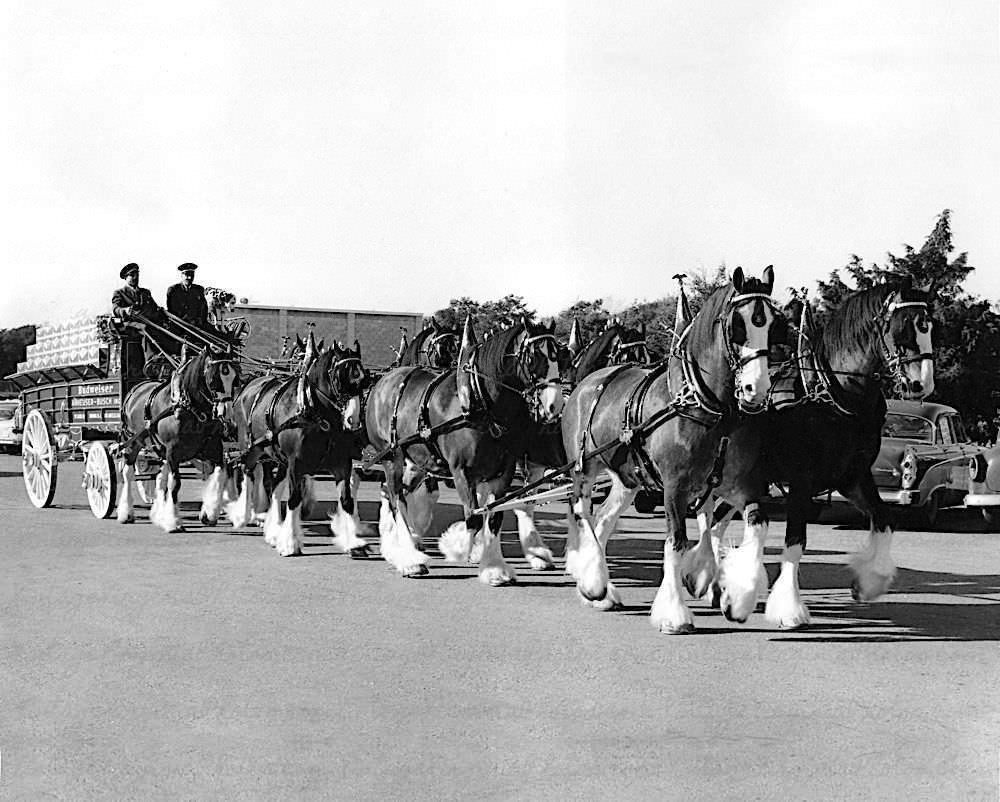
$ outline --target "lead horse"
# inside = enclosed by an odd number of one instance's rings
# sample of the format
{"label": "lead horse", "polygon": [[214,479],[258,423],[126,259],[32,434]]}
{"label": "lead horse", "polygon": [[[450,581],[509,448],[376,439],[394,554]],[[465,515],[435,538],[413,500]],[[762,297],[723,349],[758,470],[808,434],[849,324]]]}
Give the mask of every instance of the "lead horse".
{"label": "lead horse", "polygon": [[[734,488],[749,480],[787,484],[786,533],[779,574],[766,601],[765,616],[780,627],[792,629],[810,624],[810,614],[800,595],[798,572],[805,545],[813,497],[831,490],[837,490],[871,521],[868,546],[849,561],[853,570],[852,593],[856,600],[871,600],[887,592],[896,571],[890,554],[893,530],[888,506],[880,498],[870,469],[879,452],[886,407],[883,391],[884,377],[890,377],[898,396],[920,399],[934,391],[932,324],[929,310],[933,287],[915,288],[910,278],[905,276],[851,295],[818,330],[811,323],[808,307],[804,307],[793,380],[798,382],[797,400],[771,412],[734,434],[733,447],[740,450],[760,449],[757,462],[727,465],[717,494],[729,502]],[[714,527],[702,518],[702,537],[694,551],[686,583],[696,595],[706,590],[714,569],[713,542],[717,545],[733,512],[725,502],[717,508]]]}
{"label": "lead horse", "polygon": [[210,463],[210,475],[203,492],[200,520],[205,525],[215,525],[221,511],[224,487],[223,474],[223,424],[241,377],[236,355],[206,348],[179,365],[166,382],[146,381],[135,386],[123,399],[121,439],[119,449],[123,490],[118,502],[117,518],[120,523],[131,523],[134,519],[133,499],[136,461],[143,448],[152,448],[162,461],[149,518],[167,532],[184,531],[177,506],[181,483],[180,464],[189,460],[200,459]]}
{"label": "lead horse", "polygon": [[523,320],[502,330],[480,344],[475,341],[470,321],[466,321],[457,369],[440,374],[421,367],[396,367],[375,384],[365,406],[367,435],[385,469],[386,480],[379,524],[383,555],[404,577],[426,574],[427,555],[417,547],[430,524],[440,479],[447,476],[453,480],[464,509],[464,521],[449,529],[441,541],[442,551],[453,557],[460,552],[468,560],[476,534],[483,531],[480,580],[491,585],[505,585],[517,579],[502,557],[498,530],[502,514],[485,517],[476,511],[485,501],[506,491],[513,476],[517,457],[525,451],[531,420],[554,421],[561,411],[563,399],[559,382],[559,355],[553,327]]}
{"label": "lead horse", "polygon": [[[567,568],[576,578],[580,596],[601,609],[615,609],[621,600],[609,577],[605,548],[621,512],[630,504],[641,487],[659,487],[663,497],[666,528],[662,581],[651,611],[651,622],[665,632],[679,634],[695,631],[691,614],[682,597],[680,567],[687,540],[684,516],[690,498],[706,492],[726,457],[726,436],[739,421],[738,412],[755,413],[762,409],[770,385],[767,363],[771,328],[779,314],[772,303],[773,271],[768,266],[762,280],[746,277],[738,267],[729,285],[715,291],[682,334],[671,355],[651,371],[628,365],[602,369],[585,378],[567,400],[562,424],[563,442],[569,460],[575,461],[567,543]],[[747,518],[747,540],[762,550],[767,520],[753,508]],[[611,490],[595,516],[592,511],[591,492],[595,481],[603,473],[611,477]],[[744,593],[755,592],[756,577],[747,578]]]}

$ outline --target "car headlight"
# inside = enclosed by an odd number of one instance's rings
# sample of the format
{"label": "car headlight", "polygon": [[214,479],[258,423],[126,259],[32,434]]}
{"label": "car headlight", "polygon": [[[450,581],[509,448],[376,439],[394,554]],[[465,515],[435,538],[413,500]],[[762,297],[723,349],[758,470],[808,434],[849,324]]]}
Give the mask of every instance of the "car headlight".
{"label": "car headlight", "polygon": [[917,476],[917,458],[913,452],[906,452],[900,463],[901,485],[903,489],[911,489],[916,482]]}
{"label": "car headlight", "polygon": [[969,476],[971,481],[977,483],[982,483],[986,478],[988,465],[984,457],[980,454],[969,459],[968,466]]}

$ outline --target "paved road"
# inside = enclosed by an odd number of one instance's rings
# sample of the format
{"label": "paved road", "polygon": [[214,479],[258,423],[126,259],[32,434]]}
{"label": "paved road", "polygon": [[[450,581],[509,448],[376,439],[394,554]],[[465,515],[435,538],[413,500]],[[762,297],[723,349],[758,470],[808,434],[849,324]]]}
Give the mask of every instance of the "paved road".
{"label": "paved road", "polygon": [[[345,799],[997,799],[1000,776],[1000,536],[983,534],[962,514],[945,518],[953,532],[899,533],[895,554],[901,568],[895,592],[877,604],[853,604],[842,563],[863,535],[851,518],[813,528],[802,580],[815,624],[806,632],[775,631],[758,613],[740,627],[700,602],[694,603],[699,634],[682,638],[658,635],[645,619],[659,579],[660,523],[651,516],[627,515],[611,548],[612,573],[628,607],[624,613],[603,614],[579,606],[570,582],[559,573],[532,574],[518,555],[512,560],[523,582],[516,588],[481,587],[470,568],[446,566],[435,557],[429,578],[403,581],[380,561],[357,562],[333,552],[322,523],[311,524],[304,558],[279,559],[255,532],[192,525],[186,533],[167,535],[143,522],[127,527],[92,518],[78,485],[79,463],[63,464],[56,508],[35,512],[23,495],[17,459],[0,457],[0,634],[3,650],[0,665],[0,799],[312,798]],[[773,579],[783,523],[773,523],[767,558]],[[560,554],[564,529],[553,515],[543,526]],[[361,515],[374,521],[376,488],[366,485]],[[443,504],[439,525],[458,517],[454,505]],[[504,551],[517,555],[516,532],[507,531]]]}

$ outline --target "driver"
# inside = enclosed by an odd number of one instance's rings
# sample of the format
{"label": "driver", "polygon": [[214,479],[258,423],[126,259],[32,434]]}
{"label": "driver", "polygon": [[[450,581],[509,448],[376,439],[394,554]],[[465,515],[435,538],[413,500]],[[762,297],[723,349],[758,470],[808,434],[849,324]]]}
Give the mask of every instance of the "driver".
{"label": "driver", "polygon": [[120,277],[125,281],[124,285],[115,290],[112,296],[112,317],[132,333],[140,336],[145,359],[147,363],[154,357],[160,355],[160,349],[155,346],[159,341],[156,330],[147,330],[139,317],[143,317],[158,325],[165,325],[165,316],[162,308],[157,305],[148,289],[139,286],[139,266],[135,263],[129,263],[120,269]]}

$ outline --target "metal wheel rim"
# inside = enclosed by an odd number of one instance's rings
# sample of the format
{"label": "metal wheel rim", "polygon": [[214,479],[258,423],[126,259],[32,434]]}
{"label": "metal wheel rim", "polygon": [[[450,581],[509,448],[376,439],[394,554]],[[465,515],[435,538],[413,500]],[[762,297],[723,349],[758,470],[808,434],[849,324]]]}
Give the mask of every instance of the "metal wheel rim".
{"label": "metal wheel rim", "polygon": [[48,426],[41,412],[33,409],[29,412],[25,422],[22,443],[22,473],[27,494],[34,507],[41,508],[49,506],[53,497],[57,471],[57,457]]}

